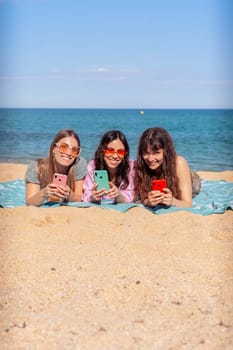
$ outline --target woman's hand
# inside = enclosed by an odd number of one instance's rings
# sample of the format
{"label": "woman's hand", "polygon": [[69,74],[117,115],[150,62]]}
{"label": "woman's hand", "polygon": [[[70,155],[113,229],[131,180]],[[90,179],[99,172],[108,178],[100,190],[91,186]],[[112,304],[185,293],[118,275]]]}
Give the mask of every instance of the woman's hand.
{"label": "woman's hand", "polygon": [[110,188],[107,192],[106,190],[106,194],[107,194],[109,198],[114,199],[115,199],[120,195],[120,191],[116,185],[115,185],[111,182],[109,182],[110,186]]}
{"label": "woman's hand", "polygon": [[160,204],[164,197],[164,193],[163,193],[159,191],[152,191],[148,192],[148,197],[146,201],[145,200],[145,205],[152,207],[156,206],[156,205]]}
{"label": "woman's hand", "polygon": [[109,190],[103,189],[98,190],[96,189],[98,185],[96,183],[94,186],[92,190],[92,194],[91,201],[94,202],[100,202],[103,196],[108,196],[110,199],[115,200],[116,204],[117,203],[125,202],[125,198],[121,193],[118,187],[111,182],[109,182],[110,188]]}
{"label": "woman's hand", "polygon": [[168,206],[171,206],[173,202],[173,198],[172,193],[170,190],[171,189],[166,188],[164,189],[163,190],[163,194],[164,192],[163,200],[162,198],[161,204]]}
{"label": "woman's hand", "polygon": [[70,193],[71,195],[71,190],[69,186],[68,185],[64,186],[59,185],[57,189],[58,191],[58,193],[60,197],[61,198],[65,201],[69,201]]}
{"label": "woman's hand", "polygon": [[97,190],[97,188],[98,184],[94,184],[93,188],[92,189],[92,195],[90,199],[91,199],[91,202],[100,202],[102,197],[106,194],[107,191],[104,189]]}
{"label": "woman's hand", "polygon": [[157,205],[162,204],[167,206],[171,206],[172,204],[173,198],[172,193],[169,188],[165,188],[164,190],[163,188],[163,192],[157,191],[152,191],[148,192],[148,198],[145,204],[151,207],[153,207]]}
{"label": "woman's hand", "polygon": [[44,190],[44,198],[46,198],[50,201],[60,201],[58,200],[64,201],[64,200],[68,201],[71,191],[69,186],[67,185],[65,186],[57,185],[53,183],[49,184],[48,184]]}

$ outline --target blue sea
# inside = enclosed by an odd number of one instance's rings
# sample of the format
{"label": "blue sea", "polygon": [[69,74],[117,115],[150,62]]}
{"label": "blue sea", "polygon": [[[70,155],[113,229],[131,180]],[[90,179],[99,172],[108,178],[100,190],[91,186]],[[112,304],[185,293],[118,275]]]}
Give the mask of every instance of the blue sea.
{"label": "blue sea", "polygon": [[103,133],[112,129],[119,129],[125,133],[130,146],[130,158],[136,159],[138,141],[141,134],[146,128],[158,126],[166,128],[173,138],[177,152],[185,157],[192,170],[213,171],[233,170],[233,110],[227,110],[165,109],[144,109],[143,113],[137,109],[24,109],[20,109],[0,109],[0,162],[28,163],[30,160],[47,156],[51,141],[56,133],[63,128],[75,129],[81,138],[82,155],[87,161],[92,159],[96,148]]}

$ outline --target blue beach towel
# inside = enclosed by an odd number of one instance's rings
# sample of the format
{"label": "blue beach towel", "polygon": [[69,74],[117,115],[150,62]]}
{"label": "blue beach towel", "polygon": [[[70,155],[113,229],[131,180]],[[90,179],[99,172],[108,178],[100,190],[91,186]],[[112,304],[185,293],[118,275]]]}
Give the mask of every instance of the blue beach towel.
{"label": "blue beach towel", "polygon": [[[202,180],[201,192],[193,199],[193,204],[192,208],[182,208],[172,207],[166,208],[162,207],[150,208],[145,207],[141,204],[135,203],[127,203],[115,204],[103,203],[100,205],[91,203],[79,202],[74,202],[62,203],[58,202],[48,203],[50,202],[45,203],[40,207],[44,208],[61,206],[80,207],[78,208],[99,207],[105,209],[110,209],[125,212],[131,208],[136,207],[140,207],[145,208],[157,214],[169,213],[183,210],[202,215],[208,215],[216,213],[223,213],[228,209],[233,210],[233,182],[229,182],[222,180],[216,181]],[[16,179],[12,181],[4,182],[0,182],[0,206],[3,208],[12,208],[22,206],[26,206],[25,199],[25,181]]]}

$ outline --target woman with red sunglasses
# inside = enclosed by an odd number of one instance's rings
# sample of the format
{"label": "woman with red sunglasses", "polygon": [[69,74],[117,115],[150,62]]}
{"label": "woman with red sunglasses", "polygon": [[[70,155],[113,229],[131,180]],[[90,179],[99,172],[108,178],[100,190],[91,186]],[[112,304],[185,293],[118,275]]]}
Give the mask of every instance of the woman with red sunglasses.
{"label": "woman with red sunglasses", "polygon": [[[28,166],[25,177],[26,185],[26,203],[29,205],[39,206],[47,201],[81,201],[82,197],[82,192],[83,180],[86,174],[86,168],[87,164],[85,159],[80,156],[81,149],[79,136],[75,131],[65,129],[58,132],[55,136],[50,146],[49,156],[32,162]],[[56,179],[65,179],[66,183],[54,183]]]}
{"label": "woman with red sunglasses", "polygon": [[[107,132],[103,135],[95,152],[94,159],[89,162],[87,168],[87,174],[84,181],[84,188],[83,201],[88,202],[99,203],[103,200],[109,200],[114,203],[132,202],[134,199],[134,166],[135,162],[133,160],[129,160],[129,146],[125,135],[120,130],[112,130]],[[105,189],[103,188],[97,189],[98,185],[94,179],[94,174],[96,170],[107,170],[109,181],[109,189]]]}

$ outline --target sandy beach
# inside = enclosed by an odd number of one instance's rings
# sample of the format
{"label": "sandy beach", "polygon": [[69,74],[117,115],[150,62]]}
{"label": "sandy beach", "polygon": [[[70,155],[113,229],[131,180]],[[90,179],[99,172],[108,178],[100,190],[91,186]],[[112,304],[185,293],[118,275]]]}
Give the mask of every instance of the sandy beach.
{"label": "sandy beach", "polygon": [[[182,211],[168,214],[156,215],[143,208],[133,208],[125,213],[93,207],[89,208],[60,207],[56,208],[17,207],[1,210],[0,277],[1,349],[76,350],[161,350],[201,349],[228,350],[233,349],[233,215],[231,209],[224,213],[204,216]],[[23,179],[26,165],[1,163],[0,168],[0,181]],[[223,172],[198,172],[202,178],[212,180],[224,179],[233,182],[233,170]]]}

